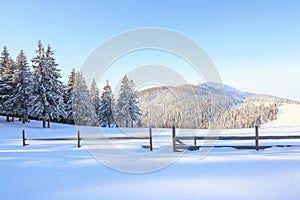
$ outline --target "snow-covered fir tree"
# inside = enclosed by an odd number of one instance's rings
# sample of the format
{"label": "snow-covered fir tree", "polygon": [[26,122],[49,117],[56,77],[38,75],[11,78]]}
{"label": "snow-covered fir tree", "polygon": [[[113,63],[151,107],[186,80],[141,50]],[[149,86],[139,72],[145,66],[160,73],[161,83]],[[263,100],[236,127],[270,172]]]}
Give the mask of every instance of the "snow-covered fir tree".
{"label": "snow-covered fir tree", "polygon": [[107,80],[105,87],[104,85],[103,91],[101,96],[98,119],[101,126],[104,127],[112,127],[115,123],[114,115],[115,103],[114,96],[112,92],[111,88],[108,81]]}
{"label": "snow-covered fir tree", "polygon": [[14,89],[13,90],[14,97],[10,99],[11,103],[11,105],[13,105],[15,112],[22,119],[23,124],[27,121],[28,117],[28,112],[30,108],[32,99],[32,92],[33,88],[32,79],[32,75],[29,69],[26,56],[23,50],[21,50],[17,57],[15,65],[15,71],[13,81],[16,85]]}
{"label": "snow-covered fir tree", "polygon": [[7,121],[9,121],[9,116],[13,117],[12,118],[12,121],[14,121],[14,116],[16,116],[16,113],[12,99],[15,97],[14,90],[16,83],[14,80],[15,66],[13,59],[10,56],[5,64],[4,62],[5,65],[1,76],[2,77],[0,86],[1,100],[1,108],[2,112],[4,112],[7,117]]}
{"label": "snow-covered fir tree", "polygon": [[4,105],[9,98],[11,97],[12,93],[13,86],[12,82],[14,67],[12,58],[11,58],[7,48],[8,47],[4,46],[0,58],[0,109],[1,114],[7,116],[7,119],[5,120],[9,121],[9,117],[11,108],[6,106],[8,106],[9,105]]}
{"label": "snow-covered fir tree", "polygon": [[121,82],[121,86],[117,103],[116,113],[117,117],[117,121],[119,126],[124,126],[128,127],[130,121],[132,126],[134,121],[138,123],[140,126],[140,121],[139,117],[141,114],[138,104],[137,98],[138,98],[137,92],[135,90],[134,82],[129,80],[125,74]]}
{"label": "snow-covered fir tree", "polygon": [[45,55],[46,61],[46,68],[48,69],[49,73],[49,89],[51,92],[51,94],[48,93],[50,98],[49,99],[52,103],[50,109],[51,115],[51,119],[55,119],[59,121],[59,120],[65,116],[64,108],[63,93],[63,82],[60,80],[62,76],[61,76],[60,72],[61,70],[57,68],[58,66],[54,57],[54,51],[52,50],[50,45],[48,45],[47,48]]}
{"label": "snow-covered fir tree", "polygon": [[[0,56],[0,114],[2,115],[6,115],[5,111],[2,105],[4,100],[3,99],[4,95],[6,94],[5,92],[4,75],[3,73],[6,68],[7,68],[7,64],[9,59],[9,53],[6,46],[4,46]],[[9,117],[7,115],[7,121],[9,121]]]}
{"label": "snow-covered fir tree", "polygon": [[78,125],[85,125],[89,126],[94,125],[98,123],[95,110],[94,105],[91,98],[90,92],[82,75],[79,71],[75,75],[75,82],[73,90],[72,99],[72,111],[74,119],[75,124]]}
{"label": "snow-covered fir tree", "polygon": [[64,95],[65,113],[65,117],[64,119],[66,123],[74,124],[74,120],[72,108],[72,98],[75,85],[75,81],[76,75],[75,69],[73,69],[70,74],[69,79],[67,84],[64,88]]}
{"label": "snow-covered fir tree", "polygon": [[118,126],[122,127],[126,126],[127,128],[129,125],[130,119],[131,119],[129,111],[129,107],[130,93],[131,88],[130,83],[126,75],[125,75],[122,80],[118,98],[116,108],[116,117]]}
{"label": "snow-covered fir tree", "polygon": [[133,80],[130,80],[130,84],[131,90],[130,90],[129,107],[129,112],[131,120],[131,127],[133,127],[133,122],[135,122],[139,125],[137,126],[141,126],[141,121],[140,117],[142,114],[140,109],[138,105],[139,104],[138,99],[138,93],[135,89],[135,84]]}
{"label": "snow-covered fir tree", "polygon": [[46,128],[46,121],[48,121],[48,127],[50,127],[50,120],[55,119],[59,120],[60,116],[64,115],[63,111],[64,111],[63,99],[62,90],[62,82],[59,80],[61,76],[57,67],[57,65],[53,56],[54,54],[49,44],[45,54],[44,48],[40,40],[38,43],[38,48],[36,51],[36,56],[32,59],[33,67],[33,73],[34,87],[33,94],[34,96],[32,104],[32,109],[30,110],[30,114],[35,117],[43,120],[43,127]]}
{"label": "snow-covered fir tree", "polygon": [[94,105],[97,117],[99,116],[100,100],[100,93],[95,80],[93,79],[91,87],[91,95],[92,101]]}

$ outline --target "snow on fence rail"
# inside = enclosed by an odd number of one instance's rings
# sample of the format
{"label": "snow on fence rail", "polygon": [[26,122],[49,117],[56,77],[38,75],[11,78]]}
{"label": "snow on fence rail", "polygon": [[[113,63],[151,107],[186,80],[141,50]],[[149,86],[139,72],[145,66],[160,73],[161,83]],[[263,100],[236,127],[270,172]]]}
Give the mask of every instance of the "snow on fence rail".
{"label": "snow on fence rail", "polygon": [[[256,150],[269,148],[274,147],[274,145],[259,145],[259,140],[277,140],[296,139],[300,140],[300,135],[275,136],[259,136],[258,126],[255,126],[255,136],[176,136],[176,130],[174,125],[172,128],[172,136],[173,152],[175,152],[180,149],[197,150],[202,147],[202,148],[223,147],[230,147],[238,149],[256,149]],[[216,145],[212,146],[202,145],[197,145],[197,140],[203,141],[206,140],[228,140],[226,141],[232,140],[230,141],[236,140],[240,141],[247,140],[251,140],[255,141],[255,145],[251,146],[243,145]],[[194,141],[194,145],[187,145],[181,140],[190,140]],[[277,147],[287,147],[296,146],[294,145],[275,145],[276,148]]]}
{"label": "snow on fence rail", "polygon": [[77,147],[80,148],[81,146],[81,145],[80,141],[83,140],[144,140],[148,139],[149,141],[149,146],[145,145],[141,146],[144,148],[149,148],[151,152],[153,150],[152,137],[152,128],[149,128],[149,136],[142,137],[132,136],[113,137],[88,137],[84,138],[80,137],[80,131],[77,132],[77,137],[61,138],[26,138],[25,134],[25,130],[22,130],[22,144],[23,146],[30,145],[25,141],[57,141],[72,140],[76,140],[77,142]]}

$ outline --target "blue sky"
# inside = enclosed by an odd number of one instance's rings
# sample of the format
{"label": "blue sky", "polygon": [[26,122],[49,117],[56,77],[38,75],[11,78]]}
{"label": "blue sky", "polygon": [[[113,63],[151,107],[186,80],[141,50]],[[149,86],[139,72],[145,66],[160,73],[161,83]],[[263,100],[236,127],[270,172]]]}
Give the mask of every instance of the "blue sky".
{"label": "blue sky", "polygon": [[56,1],[30,0],[26,1],[0,0],[0,16],[1,20],[0,39],[0,49],[6,44],[14,59],[20,49],[24,49],[29,59],[33,56],[37,42],[40,38],[44,44],[51,44],[56,54],[56,58],[62,70],[63,80],[66,80],[72,68],[80,69],[81,65],[92,51],[102,42],[114,35],[132,29],[144,27],[158,27],[172,29],[182,33],[199,43],[205,50],[215,64],[224,83],[245,91],[270,94],[300,100],[299,78],[300,72],[300,1],[278,0],[209,0],[205,1],[197,0],[192,1],[160,0],[142,1],[136,0],[128,1],[124,0],[94,1],[80,0],[76,1],[66,0]]}

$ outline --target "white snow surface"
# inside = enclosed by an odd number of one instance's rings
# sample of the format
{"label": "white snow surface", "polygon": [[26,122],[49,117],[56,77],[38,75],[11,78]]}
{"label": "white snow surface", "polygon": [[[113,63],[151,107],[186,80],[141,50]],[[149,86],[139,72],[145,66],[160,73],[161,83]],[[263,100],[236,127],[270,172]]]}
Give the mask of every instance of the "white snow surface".
{"label": "white snow surface", "polygon": [[[277,147],[259,151],[251,150],[238,150],[231,148],[214,148],[206,157],[200,157],[200,151],[190,151],[183,154],[172,152],[170,144],[171,136],[171,129],[153,129],[154,152],[158,152],[166,148],[164,156],[157,159],[152,158],[154,163],[180,154],[179,160],[163,168],[150,173],[133,174],[117,171],[96,161],[85,147],[77,148],[76,141],[25,141],[31,145],[23,147],[21,139],[21,130],[25,129],[27,138],[75,137],[77,131],[75,126],[52,123],[52,128],[48,129],[41,128],[41,122],[33,121],[25,125],[17,121],[13,123],[5,121],[5,117],[0,117],[0,189],[1,199],[95,199],[223,199],[300,199],[300,146],[281,148]],[[300,105],[284,105],[279,108],[278,120],[260,126],[260,135],[300,135]],[[150,158],[148,150],[141,148],[141,144],[147,144],[147,141],[113,141],[114,145],[122,150],[136,154],[141,154],[147,163]],[[221,135],[254,135],[254,129],[222,130]],[[178,130],[178,134],[187,135],[198,135],[207,134],[208,130]],[[149,129],[125,129],[131,134],[144,136]],[[118,129],[105,129],[106,135],[115,136],[123,135]],[[266,144],[291,143],[300,145],[300,140],[296,141],[267,141]],[[247,144],[253,145],[254,141],[246,141]],[[116,162],[123,162],[121,158],[117,157]],[[235,144],[241,143],[236,141],[228,143]]]}
{"label": "white snow surface", "polygon": [[279,107],[279,112],[277,118],[277,120],[272,121],[264,125],[264,127],[280,127],[285,126],[289,127],[300,126],[300,105],[294,104],[285,104]]}

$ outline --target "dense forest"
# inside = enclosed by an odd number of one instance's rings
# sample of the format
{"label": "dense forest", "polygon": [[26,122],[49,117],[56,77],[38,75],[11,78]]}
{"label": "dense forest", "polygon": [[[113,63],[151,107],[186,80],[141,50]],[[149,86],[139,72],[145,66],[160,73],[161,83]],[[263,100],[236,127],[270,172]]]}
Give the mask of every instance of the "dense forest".
{"label": "dense forest", "polygon": [[45,49],[41,41],[38,42],[36,54],[31,60],[31,66],[28,62],[24,50],[20,51],[15,61],[12,59],[6,46],[2,50],[0,58],[0,114],[6,116],[6,121],[14,122],[16,117],[24,123],[28,122],[32,119],[41,120],[43,128],[50,127],[50,121],[80,125],[108,127],[137,125],[141,124],[140,116],[141,112],[138,106],[137,94],[133,80],[128,79],[125,74],[122,80],[119,97],[116,102],[108,81],[104,87],[101,95],[94,79],[91,87],[88,87],[82,73],[72,70],[66,85],[61,80],[61,74],[55,59],[53,50],[49,44]]}

